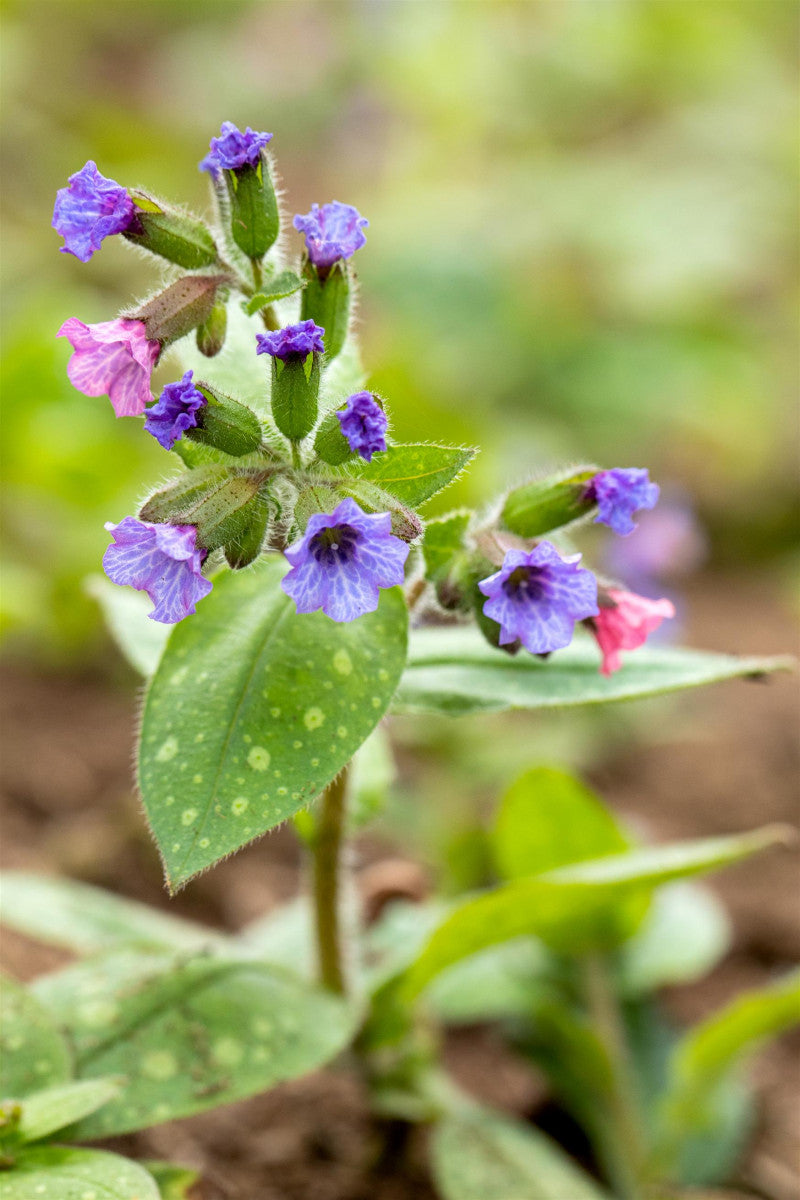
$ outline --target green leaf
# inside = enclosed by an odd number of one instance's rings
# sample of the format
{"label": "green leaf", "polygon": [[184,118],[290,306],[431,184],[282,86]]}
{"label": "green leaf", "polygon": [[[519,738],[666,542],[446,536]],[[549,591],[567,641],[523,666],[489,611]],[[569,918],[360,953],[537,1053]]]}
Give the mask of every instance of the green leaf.
{"label": "green leaf", "polygon": [[599,652],[591,639],[577,634],[572,644],[546,661],[523,653],[513,657],[491,648],[474,628],[457,626],[416,630],[411,639],[408,664],[393,704],[394,711],[416,713],[443,713],[448,715],[599,703],[648,696],[743,676],[760,677],[769,672],[792,667],[788,658],[743,658],[675,648],[643,648],[631,656],[622,668],[607,679],[599,674]]}
{"label": "green leaf", "polygon": [[463,550],[465,536],[472,514],[469,510],[459,510],[439,518],[435,518],[427,522],[424,535],[423,548],[426,570],[426,578],[433,582],[444,576],[453,558]]}
{"label": "green leaf", "polygon": [[87,884],[64,878],[55,878],[14,871],[4,871],[0,876],[0,920],[10,927],[48,944],[62,946],[80,953],[91,953],[131,943],[159,948],[199,950],[223,941],[223,936],[216,931]]}
{"label": "green leaf", "polygon": [[151,620],[148,615],[153,606],[148,596],[131,588],[112,584],[105,576],[91,575],[85,581],[85,590],[99,605],[107,627],[117,646],[132,667],[144,677],[148,677],[154,673],[171,631],[171,626]]}
{"label": "green leaf", "polygon": [[[712,870],[747,856],[783,838],[781,828],[767,827],[752,833],[645,848],[563,867],[541,876],[514,881],[458,906],[435,932],[401,984],[402,997],[410,999],[444,968],[484,948],[527,933],[539,937],[557,952],[572,955],[607,948],[619,942],[625,931],[620,917],[621,907],[646,898],[655,887],[673,880]],[[628,933],[632,933],[636,923],[631,912]]]}
{"label": "green leaf", "polygon": [[731,927],[724,908],[712,893],[700,885],[688,882],[676,882],[659,889],[654,895],[647,916],[638,930],[620,950],[616,985],[626,997],[643,995],[665,985],[691,982],[707,974],[728,951],[731,939]]}
{"label": "green leaf", "polygon": [[766,987],[741,994],[721,1010],[695,1027],[678,1042],[671,1057],[668,1083],[662,1103],[661,1121],[662,1131],[653,1153],[654,1160],[662,1169],[674,1171],[686,1142],[713,1123],[716,1108],[722,1094],[736,1082],[736,1072],[744,1060],[767,1038],[800,1024],[800,971],[794,973]]}
{"label": "green leaf", "polygon": [[305,286],[303,280],[291,270],[285,270],[266,280],[260,291],[243,305],[244,311],[249,315],[253,315],[268,305],[297,293]]}
{"label": "green leaf", "polygon": [[159,1161],[145,1161],[143,1165],[155,1180],[159,1188],[161,1200],[190,1200],[191,1189],[200,1179],[199,1172],[189,1168]]}
{"label": "green leaf", "polygon": [[386,452],[375,455],[369,463],[362,461],[341,468],[343,475],[372,482],[394,495],[403,503],[413,508],[417,507],[454,481],[477,452],[473,449],[460,447],[447,447],[422,443],[389,446]]}
{"label": "green leaf", "polygon": [[448,968],[435,978],[428,989],[427,998],[429,1004],[439,1019],[451,1023],[473,1023],[520,1017],[530,1019],[541,998],[550,994],[554,958],[542,943],[531,937],[521,937],[487,948]]}
{"label": "green leaf", "polygon": [[72,1072],[68,1047],[49,1013],[29,990],[7,976],[0,976],[0,1098],[22,1099],[31,1093],[69,1079]]}
{"label": "green leaf", "polygon": [[318,1068],[341,1051],[351,1037],[358,1014],[338,998],[310,986],[278,968],[259,962],[197,957],[187,961],[165,956],[151,961],[148,974],[131,972],[127,981],[102,993],[103,1006],[86,1013],[86,1002],[69,971],[51,977],[39,992],[66,1030],[74,1048],[79,1076],[124,1075],[127,1081],[124,1094],[78,1124],[73,1136],[91,1139],[121,1133],[206,1110],[264,1090]]}
{"label": "green leaf", "polygon": [[0,1175],[0,1197],[4,1200],[86,1200],[89,1196],[101,1200],[161,1200],[156,1183],[144,1168],[121,1156],[103,1151],[50,1146],[26,1150],[18,1156],[12,1169]]}
{"label": "green leaf", "polygon": [[594,505],[587,503],[583,498],[587,483],[600,469],[595,465],[586,465],[556,473],[514,489],[507,496],[502,513],[502,521],[509,530],[523,537],[537,537],[568,525],[590,514],[594,509]]}
{"label": "green leaf", "polygon": [[300,616],[279,585],[288,565],[276,556],[263,559],[245,571],[221,575],[195,615],[175,628],[147,695],[141,734],[140,784],[147,813],[172,889],[303,808],[339,773],[385,713],[402,672],[406,651],[407,611],[400,588],[382,590],[378,610],[346,624],[335,623],[320,612]]}
{"label": "green leaf", "polygon": [[120,1092],[122,1080],[112,1078],[99,1078],[65,1083],[35,1093],[24,1101],[19,1131],[22,1142],[34,1142],[68,1126],[99,1109]]}
{"label": "green leaf", "polygon": [[476,1108],[446,1117],[435,1126],[432,1141],[432,1164],[435,1181],[444,1200],[602,1200],[607,1195],[592,1179],[581,1171],[558,1145],[534,1128],[495,1113]]}
{"label": "green leaf", "polygon": [[369,823],[384,807],[388,791],[396,776],[396,766],[390,741],[384,727],[379,725],[373,731],[354,756],[351,770],[348,821],[350,829],[355,831]]}
{"label": "green leaf", "polygon": [[564,771],[546,767],[538,767],[526,772],[511,785],[502,799],[492,836],[492,845],[500,873],[508,880],[542,873],[565,864],[623,851],[631,844],[601,800],[578,780]]}

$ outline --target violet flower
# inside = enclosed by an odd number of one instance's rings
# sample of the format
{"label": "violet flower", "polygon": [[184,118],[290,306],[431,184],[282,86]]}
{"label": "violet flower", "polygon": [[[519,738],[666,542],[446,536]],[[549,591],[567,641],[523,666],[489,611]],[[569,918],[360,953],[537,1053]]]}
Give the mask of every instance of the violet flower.
{"label": "violet flower", "polygon": [[331,514],[317,514],[311,517],[303,536],[284,552],[292,568],[280,583],[284,592],[294,600],[298,613],[308,613],[320,609],[335,622],[348,622],[377,609],[380,589],[403,584],[404,565],[409,552],[408,544],[391,534],[391,514],[365,514],[353,499],[348,497],[341,502]]}
{"label": "violet flower", "polygon": [[363,391],[349,396],[344,410],[336,413],[342,433],[347,441],[351,451],[359,454],[365,461],[370,462],[374,453],[386,451],[387,447],[385,438],[388,422],[386,415],[371,393]]}
{"label": "violet flower", "polygon": [[487,599],[483,606],[483,613],[501,626],[499,644],[504,646],[519,641],[532,654],[545,654],[567,646],[571,641],[576,621],[597,614],[597,582],[591,572],[577,566],[581,554],[563,558],[550,541],[542,541],[530,552],[515,549],[507,551],[501,568],[477,585]]}
{"label": "violet flower", "polygon": [[106,237],[124,232],[135,219],[135,205],[125,188],[100,173],[93,160],[89,160],[80,171],[70,176],[68,186],[58,190],[51,224],[64,239],[65,243],[60,249],[62,253],[70,253],[84,263],[88,262]]}
{"label": "violet flower", "polygon": [[62,324],[56,336],[67,338],[74,350],[67,367],[68,376],[76,389],[89,396],[108,395],[117,417],[141,415],[147,403],[153,399],[150,389],[151,374],[161,348],[159,342],[147,340],[144,322],[121,318],[88,326],[76,318],[70,318]]}
{"label": "violet flower", "polygon": [[147,411],[144,426],[145,430],[155,438],[164,449],[170,450],[186,430],[197,426],[197,411],[208,403],[206,399],[193,383],[193,371],[187,370],[180,381],[166,385],[162,391],[157,403]]}
{"label": "violet flower", "polygon": [[212,583],[202,576],[201,567],[205,552],[196,547],[196,530],[194,526],[178,526],[145,522],[129,516],[116,525],[106,523],[105,528],[113,535],[114,543],[107,548],[103,560],[104,572],[114,583],[131,586],[146,592],[155,606],[149,617],[155,621],[172,624],[195,612],[195,605],[212,590]]}
{"label": "violet flower", "polygon": [[306,246],[310,260],[320,270],[326,271],[338,260],[349,258],[367,242],[362,229],[369,226],[368,220],[360,215],[355,207],[335,201],[321,206],[312,203],[311,211],[305,215],[296,215],[293,220],[294,227],[305,235]]}
{"label": "violet flower", "polygon": [[618,589],[609,589],[607,595],[613,604],[600,607],[591,624],[595,636],[603,656],[600,672],[607,677],[621,667],[620,651],[636,649],[643,645],[649,635],[658,628],[664,619],[675,616],[675,608],[668,599],[651,600],[639,595]]}
{"label": "violet flower", "polygon": [[629,534],[637,527],[631,516],[639,509],[652,509],[658,501],[659,487],[649,481],[648,470],[635,468],[616,468],[599,473],[591,479],[584,494],[586,500],[597,504],[599,509],[594,523],[605,523],[616,533],[622,536]]}
{"label": "violet flower", "polygon": [[273,133],[257,132],[248,127],[243,133],[232,122],[224,121],[221,127],[220,136],[211,138],[209,152],[199,164],[199,169],[215,175],[223,170],[234,170],[247,166],[258,167],[262,150],[272,139]]}
{"label": "violet flower", "polygon": [[304,358],[311,352],[324,352],[323,336],[325,331],[311,319],[282,328],[277,331],[256,335],[257,347],[257,354],[267,354],[285,361]]}

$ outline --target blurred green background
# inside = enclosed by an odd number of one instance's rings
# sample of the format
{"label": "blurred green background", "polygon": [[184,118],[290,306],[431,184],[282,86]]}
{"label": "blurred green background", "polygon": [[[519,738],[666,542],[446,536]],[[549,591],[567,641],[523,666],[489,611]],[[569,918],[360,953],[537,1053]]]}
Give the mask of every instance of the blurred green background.
{"label": "blurred green background", "polygon": [[119,520],[165,471],[163,454],[136,422],[114,421],[108,402],[83,397],[65,379],[69,346],[53,337],[65,317],[104,321],[157,282],[157,269],[112,238],[88,266],[58,254],[59,239],[50,226],[55,191],[91,156],[106,175],[204,209],[207,183],[196,167],[223,118],[272,131],[289,215],[332,198],[356,204],[372,223],[359,261],[362,347],[373,385],[391,400],[396,438],[466,441],[484,448],[476,466],[443,503],[477,503],[531,471],[577,459],[650,467],[655,479],[690,493],[710,536],[712,563],[786,576],[798,504],[794,461],[797,376],[797,6],[789,0],[261,0],[20,0],[3,5],[4,476],[3,624],[13,647],[54,661],[94,657],[102,644],[99,617],[81,582],[99,564],[107,539],[102,522]]}

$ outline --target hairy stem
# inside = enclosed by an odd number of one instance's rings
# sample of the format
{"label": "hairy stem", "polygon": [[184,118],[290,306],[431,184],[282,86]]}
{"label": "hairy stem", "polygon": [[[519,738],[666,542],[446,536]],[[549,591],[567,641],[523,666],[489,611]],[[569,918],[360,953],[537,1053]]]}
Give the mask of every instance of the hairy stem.
{"label": "hairy stem", "polygon": [[321,983],[331,991],[343,994],[346,990],[341,913],[341,864],[346,805],[348,768],[345,768],[328,786],[322,796],[313,845],[313,896],[319,972]]}
{"label": "hairy stem", "polygon": [[598,1148],[606,1166],[610,1181],[621,1200],[639,1200],[641,1195],[640,1178],[646,1151],[641,1123],[635,1076],[621,1016],[608,974],[606,963],[600,955],[586,957],[584,971],[584,993],[594,1031],[606,1049],[612,1072],[612,1080],[608,1111],[602,1125],[604,1135]]}

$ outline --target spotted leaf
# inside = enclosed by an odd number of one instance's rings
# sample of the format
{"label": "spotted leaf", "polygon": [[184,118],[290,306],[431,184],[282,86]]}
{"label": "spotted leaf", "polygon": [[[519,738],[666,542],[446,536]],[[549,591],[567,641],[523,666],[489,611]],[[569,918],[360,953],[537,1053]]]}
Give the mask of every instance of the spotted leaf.
{"label": "spotted leaf", "polygon": [[47,1087],[67,1081],[71,1075],[69,1051],[50,1014],[28,990],[4,975],[0,980],[0,1096],[4,1098],[19,1099]]}

